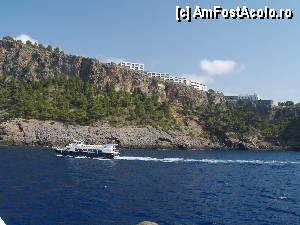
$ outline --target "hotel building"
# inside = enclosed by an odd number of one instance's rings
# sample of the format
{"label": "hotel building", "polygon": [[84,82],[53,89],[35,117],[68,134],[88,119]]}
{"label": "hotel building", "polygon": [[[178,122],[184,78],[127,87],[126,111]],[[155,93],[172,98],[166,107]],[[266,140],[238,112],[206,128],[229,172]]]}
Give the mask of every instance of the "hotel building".
{"label": "hotel building", "polygon": [[129,69],[141,71],[144,71],[144,64],[136,63],[125,61],[118,64],[121,66],[123,66]]}
{"label": "hotel building", "polygon": [[194,80],[191,80],[183,77],[179,77],[171,75],[168,73],[151,72],[147,72],[147,75],[150,77],[155,77],[160,78],[167,81],[171,81],[177,84],[182,84],[188,86],[190,86],[198,90],[207,92],[208,90],[207,86],[198,81]]}
{"label": "hotel building", "polygon": [[[167,81],[171,81],[177,84],[181,84],[192,87],[198,90],[207,92],[208,90],[207,86],[198,81],[194,80],[191,80],[183,77],[179,77],[172,75],[168,73],[154,72],[146,72],[146,74],[150,77],[156,77]],[[144,64],[137,63],[126,61],[122,61],[124,62],[119,63],[119,65],[127,68],[132,70],[143,71],[144,71]]]}

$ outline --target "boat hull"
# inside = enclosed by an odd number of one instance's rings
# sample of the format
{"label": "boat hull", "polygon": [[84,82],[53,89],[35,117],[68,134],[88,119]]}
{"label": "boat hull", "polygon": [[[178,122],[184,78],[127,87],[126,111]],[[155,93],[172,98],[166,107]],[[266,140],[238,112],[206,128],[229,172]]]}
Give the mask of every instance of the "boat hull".
{"label": "boat hull", "polygon": [[101,158],[114,159],[115,155],[116,154],[109,153],[97,152],[99,153],[89,152],[91,153],[86,152],[82,152],[78,151],[79,152],[60,150],[55,150],[56,153],[63,156],[81,157],[97,158]]}

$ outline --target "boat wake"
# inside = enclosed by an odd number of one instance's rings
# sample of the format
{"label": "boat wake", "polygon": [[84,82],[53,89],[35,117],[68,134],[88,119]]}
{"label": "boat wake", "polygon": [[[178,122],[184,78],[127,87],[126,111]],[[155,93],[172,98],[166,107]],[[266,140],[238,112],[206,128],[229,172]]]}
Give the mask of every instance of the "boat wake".
{"label": "boat wake", "polygon": [[87,159],[89,157],[85,156],[77,156],[73,158],[80,159]]}
{"label": "boat wake", "polygon": [[265,165],[263,164],[270,165],[279,165],[296,164],[300,164],[300,161],[288,161],[268,160],[234,160],[226,159],[228,160],[216,159],[196,159],[176,158],[162,158],[142,157],[134,157],[124,156],[120,156],[115,158],[117,160],[123,160],[140,161],[144,161],[165,162],[169,163],[176,162],[193,162],[197,163],[218,164],[255,164]]}
{"label": "boat wake", "polygon": [[[174,163],[179,162],[186,163],[190,162],[191,163],[196,163],[217,164],[234,164],[265,165],[283,165],[296,164],[300,164],[300,161],[290,161],[268,160],[242,160],[236,159],[238,160],[224,159],[200,159],[178,158],[166,158],[144,157],[122,156],[118,156],[113,159],[101,158],[91,158],[93,159],[103,161],[117,160],[136,161],[150,161],[155,162]],[[68,157],[78,159],[87,159],[90,157],[82,156],[76,157],[70,156],[66,156]],[[62,155],[57,155],[57,157],[62,157]]]}

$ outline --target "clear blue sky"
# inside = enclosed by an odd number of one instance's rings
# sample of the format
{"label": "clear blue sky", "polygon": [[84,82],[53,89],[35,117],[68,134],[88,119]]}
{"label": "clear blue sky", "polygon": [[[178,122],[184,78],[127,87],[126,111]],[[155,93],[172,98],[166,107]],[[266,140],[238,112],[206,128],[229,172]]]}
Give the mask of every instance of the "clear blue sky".
{"label": "clear blue sky", "polygon": [[[181,74],[206,80],[209,87],[227,93],[237,94],[258,93],[263,99],[273,99],[277,101],[289,100],[300,101],[300,23],[298,17],[300,10],[300,2],[293,0],[277,1],[255,0],[192,1],[160,0],[137,0],[123,1],[119,0],[83,1],[52,0],[48,1],[35,0],[21,1],[14,0],[6,1],[2,0],[0,11],[0,36],[10,35],[16,37],[21,34],[26,34],[42,43],[60,47],[68,53],[106,59],[117,58],[143,62],[147,71],[157,71]],[[260,8],[266,5],[273,8],[291,8],[294,12],[294,19],[283,21],[251,21],[247,20],[229,21],[222,20],[206,21],[197,20],[191,23],[177,23],[175,19],[175,9],[176,5],[184,6],[188,5],[193,6],[211,7],[215,4],[227,8],[245,5],[256,8]],[[215,60],[224,60],[235,63],[228,73],[211,76],[199,65],[204,59],[211,63]]]}

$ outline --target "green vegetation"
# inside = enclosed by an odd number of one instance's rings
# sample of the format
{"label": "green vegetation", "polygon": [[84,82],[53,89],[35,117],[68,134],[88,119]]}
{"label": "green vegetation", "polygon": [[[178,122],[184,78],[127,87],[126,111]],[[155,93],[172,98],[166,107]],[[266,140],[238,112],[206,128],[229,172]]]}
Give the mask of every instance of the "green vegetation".
{"label": "green vegetation", "polygon": [[239,105],[231,106],[227,106],[219,104],[214,105],[214,104],[208,106],[208,107],[198,114],[200,121],[203,121],[207,134],[212,138],[224,139],[226,136],[230,138],[237,138],[237,136],[243,136],[245,137],[254,135],[260,133],[262,136],[274,139],[285,141],[294,136],[299,135],[300,127],[300,119],[295,117],[293,104],[287,103],[288,108],[279,108],[273,109],[274,116],[271,116],[271,112],[267,113],[268,115],[263,115],[254,108],[250,109],[245,106]]}
{"label": "green vegetation", "polygon": [[236,136],[232,132],[247,136],[252,134],[257,126],[259,122],[259,118],[254,112],[248,111],[243,107],[239,106],[233,107],[227,107],[220,104],[211,105],[206,108],[204,112],[199,115],[200,119],[205,122],[207,130],[212,136],[216,136],[224,139],[225,134],[229,132],[231,137]]}
{"label": "green vegetation", "polygon": [[[170,102],[160,102],[158,96],[138,93],[129,93],[123,90],[116,92],[113,84],[97,88],[92,84],[70,75],[58,75],[49,79],[53,73],[65,73],[61,71],[79,71],[81,77],[89,77],[88,63],[79,65],[83,68],[73,68],[73,56],[64,55],[62,50],[56,47],[48,46],[27,41],[25,46],[21,41],[16,41],[11,37],[7,36],[0,41],[1,45],[5,50],[3,56],[3,68],[1,72],[11,76],[0,75],[0,122],[12,118],[30,118],[61,121],[67,124],[91,124],[98,121],[107,122],[111,124],[130,125],[149,125],[166,129],[176,129],[192,137],[203,137],[222,142],[232,139],[244,139],[248,137],[261,135],[269,140],[281,143],[300,139],[300,105],[291,101],[281,102],[277,108],[267,104],[245,101],[231,102],[226,103],[220,94],[210,90],[201,97],[197,103],[197,98],[190,98],[188,92],[185,100],[181,100]],[[117,73],[117,70],[101,67],[94,67],[99,75],[103,69],[108,71],[107,76],[111,73]],[[175,94],[169,88],[167,95]],[[35,80],[29,82],[25,80]]]}
{"label": "green vegetation", "polygon": [[160,103],[157,96],[150,96],[137,93],[131,94],[124,91],[115,92],[114,85],[107,85],[105,90],[98,90],[91,84],[83,81],[79,78],[64,76],[57,76],[52,79],[39,81],[28,82],[20,81],[11,77],[2,77],[0,80],[0,110],[6,110],[5,119],[21,117],[22,118],[35,118],[44,120],[48,119],[62,121],[71,124],[77,123],[82,124],[90,124],[97,121],[107,121],[111,123],[124,123],[128,122],[136,124],[150,125],[164,127],[168,127],[175,123],[171,114],[169,104],[165,102]]}
{"label": "green vegetation", "polygon": [[[179,127],[182,125],[176,123],[171,111],[171,105],[167,102],[159,102],[158,96],[135,93],[132,94],[125,91],[120,91],[116,92],[113,84],[107,86],[102,90],[96,89],[95,86],[76,77],[64,76],[60,75],[51,79],[38,81],[27,82],[16,79],[10,76],[4,76],[0,77],[0,119],[5,120],[12,118],[23,118],[27,119],[34,118],[44,120],[53,120],[60,121],[70,124],[82,124],[87,125],[99,121],[106,121],[112,124],[145,125],[149,125],[166,129]],[[189,117],[190,115],[197,116],[204,128],[204,133],[209,138],[221,140],[228,138],[237,138],[241,136],[249,136],[259,133],[266,137],[288,140],[290,137],[299,136],[300,124],[300,120],[294,117],[293,104],[288,103],[283,107],[278,107],[272,119],[263,117],[259,112],[241,105],[230,106],[222,104],[211,104],[204,108],[196,110],[192,110],[188,105],[183,105],[177,112],[179,115]],[[172,105],[173,110],[176,105]]]}
{"label": "green vegetation", "polygon": [[5,42],[12,42],[15,40],[13,38],[9,36],[5,36],[5,38],[4,36],[2,40]]}
{"label": "green vegetation", "polygon": [[299,140],[300,136],[300,118],[295,115],[295,111],[294,104],[290,104],[288,103],[284,108],[280,108],[280,107],[275,110],[275,114],[273,119],[271,120],[267,120],[261,121],[260,125],[259,123],[259,128],[262,135],[266,137],[276,138],[280,138],[282,142],[286,142],[290,140],[290,139]]}

